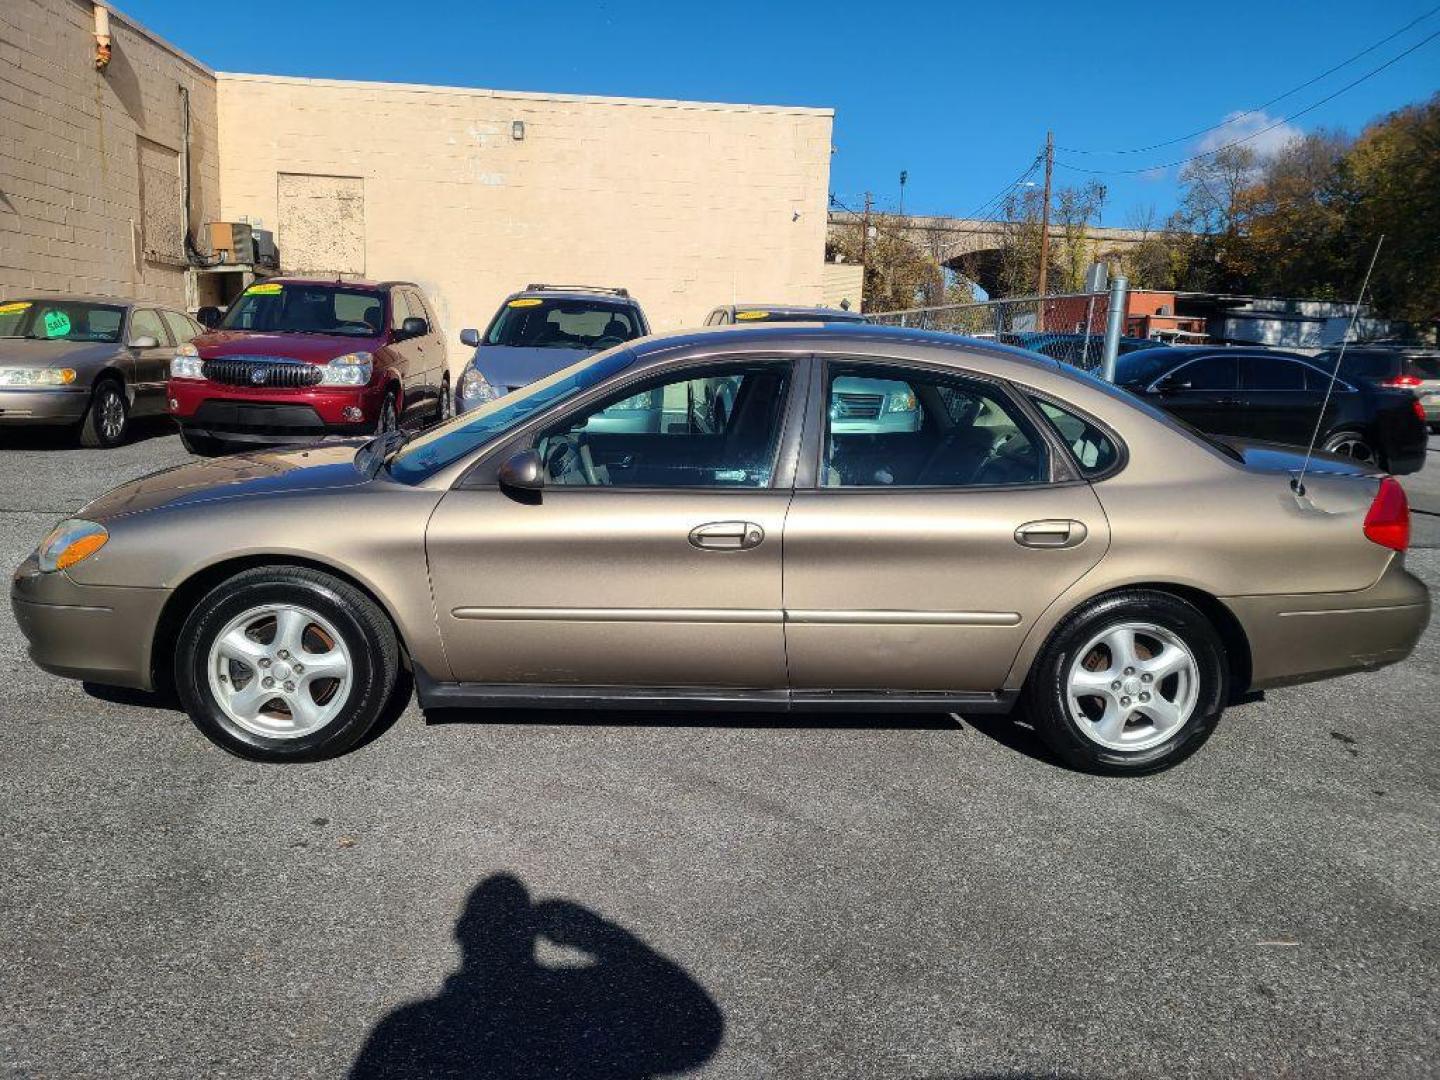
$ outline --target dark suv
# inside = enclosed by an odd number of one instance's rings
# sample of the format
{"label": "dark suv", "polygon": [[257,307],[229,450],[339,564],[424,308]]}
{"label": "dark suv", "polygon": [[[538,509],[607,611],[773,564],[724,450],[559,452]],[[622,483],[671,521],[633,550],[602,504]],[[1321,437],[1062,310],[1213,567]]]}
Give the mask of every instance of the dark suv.
{"label": "dark suv", "polygon": [[284,278],[254,283],[233,303],[219,326],[176,350],[168,384],[168,409],[180,426],[187,449],[200,454],[220,453],[239,443],[270,443],[301,440],[332,434],[367,434],[448,417],[450,398],[444,343],[427,299],[414,283],[391,281],[377,283]]}
{"label": "dark suv", "polygon": [[[1312,437],[1331,377],[1330,372],[1308,356],[1261,348],[1163,347],[1128,353],[1117,360],[1116,382],[1209,434],[1305,446]],[[1427,438],[1423,413],[1413,391],[1350,379],[1348,352],[1316,440],[1317,449],[1355,458],[1396,474],[1418,471],[1425,462]]]}
{"label": "dark suv", "polygon": [[475,350],[461,375],[456,403],[459,412],[467,411],[567,366],[587,356],[651,333],[641,305],[623,288],[532,284],[505,299],[483,335],[474,328],[461,330],[460,342]]}

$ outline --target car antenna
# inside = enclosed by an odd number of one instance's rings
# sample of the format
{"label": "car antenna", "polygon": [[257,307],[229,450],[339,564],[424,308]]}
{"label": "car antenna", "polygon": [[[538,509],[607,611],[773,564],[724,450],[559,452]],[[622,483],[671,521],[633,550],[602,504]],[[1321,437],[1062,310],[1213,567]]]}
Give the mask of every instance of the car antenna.
{"label": "car antenna", "polygon": [[1347,347],[1352,337],[1366,291],[1385,237],[1382,233],[1378,239],[1363,281],[1351,319],[1341,343],[1340,351],[1336,359],[1321,407],[1318,413],[1302,466],[1297,476],[1292,478],[1290,486],[1297,497],[1303,497],[1305,493],[1304,479],[1312,459],[1315,447]]}

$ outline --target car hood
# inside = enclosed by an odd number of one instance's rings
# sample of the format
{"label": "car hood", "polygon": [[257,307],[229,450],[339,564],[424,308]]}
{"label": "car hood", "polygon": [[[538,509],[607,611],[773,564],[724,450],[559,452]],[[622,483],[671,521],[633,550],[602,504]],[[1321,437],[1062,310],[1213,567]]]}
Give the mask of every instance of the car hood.
{"label": "car hood", "polygon": [[[1305,450],[1296,446],[1258,441],[1224,438],[1218,440],[1233,448],[1243,456],[1246,468],[1257,472],[1298,473],[1305,464]],[[1310,473],[1360,476],[1381,474],[1381,470],[1351,458],[1332,454],[1317,450],[1312,456],[1309,468]]]}
{"label": "car hood", "polygon": [[382,347],[382,339],[353,336],[298,333],[261,333],[227,330],[207,333],[196,338],[192,342],[203,359],[215,359],[234,356],[253,356],[287,358],[319,363],[356,351],[374,352]]}
{"label": "car hood", "polygon": [[492,386],[510,389],[517,388],[544,377],[594,354],[600,350],[585,349],[500,346],[482,345],[476,351],[472,363]]}
{"label": "car hood", "polygon": [[75,342],[70,341],[15,338],[0,338],[0,366],[51,367],[69,367],[81,369],[93,364],[104,364],[122,348],[117,343]]}
{"label": "car hood", "polygon": [[353,487],[369,482],[353,465],[356,452],[365,440],[350,440],[296,448],[244,453],[170,468],[123,484],[83,507],[75,516],[101,523],[131,514],[249,496]]}

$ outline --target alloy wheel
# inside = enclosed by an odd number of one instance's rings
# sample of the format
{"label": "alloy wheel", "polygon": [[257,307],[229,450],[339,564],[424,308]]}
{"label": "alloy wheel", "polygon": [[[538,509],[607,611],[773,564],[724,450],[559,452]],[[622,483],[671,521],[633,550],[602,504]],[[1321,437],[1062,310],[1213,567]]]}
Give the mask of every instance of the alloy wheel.
{"label": "alloy wheel", "polygon": [[345,706],[353,686],[351,654],[334,626],[316,612],[296,605],[270,604],[250,609],[227,623],[212,643],[207,660],[209,686],[215,701],[230,720],[252,735],[290,740],[311,734],[327,726]]}
{"label": "alloy wheel", "polygon": [[1353,433],[1342,433],[1333,437],[1325,443],[1323,449],[1328,452],[1345,456],[1367,463],[1373,463],[1376,459],[1375,451],[1361,436]]}
{"label": "alloy wheel", "polygon": [[1188,722],[1196,707],[1200,689],[1199,665],[1191,649],[1173,632],[1151,623],[1125,622],[1106,627],[1077,652],[1066,677],[1067,701],[1071,716],[1081,733],[1094,743],[1111,750],[1136,751],[1148,749],[1166,741]]}
{"label": "alloy wheel", "polygon": [[125,403],[120,393],[111,386],[102,389],[95,406],[98,414],[98,425],[103,436],[108,442],[114,442],[120,439],[124,431],[126,420],[126,412]]}

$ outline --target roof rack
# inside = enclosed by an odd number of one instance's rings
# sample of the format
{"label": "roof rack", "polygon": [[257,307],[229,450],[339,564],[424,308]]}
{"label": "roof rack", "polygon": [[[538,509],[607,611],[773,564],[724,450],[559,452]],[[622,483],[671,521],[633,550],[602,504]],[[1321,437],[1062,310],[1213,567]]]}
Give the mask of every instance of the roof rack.
{"label": "roof rack", "polygon": [[544,291],[592,292],[615,295],[628,298],[630,294],[626,288],[620,287],[609,287],[582,285],[562,285],[539,283],[533,283],[526,286],[526,292]]}

